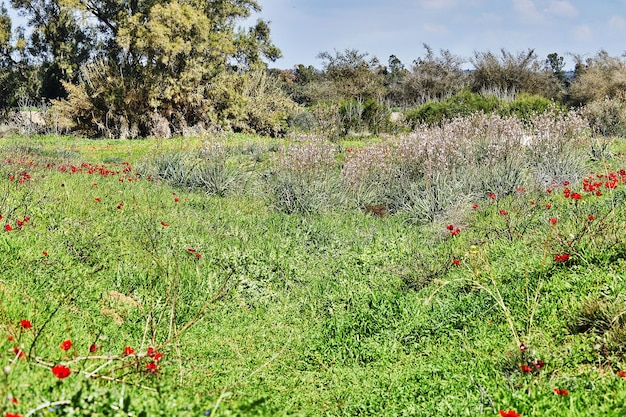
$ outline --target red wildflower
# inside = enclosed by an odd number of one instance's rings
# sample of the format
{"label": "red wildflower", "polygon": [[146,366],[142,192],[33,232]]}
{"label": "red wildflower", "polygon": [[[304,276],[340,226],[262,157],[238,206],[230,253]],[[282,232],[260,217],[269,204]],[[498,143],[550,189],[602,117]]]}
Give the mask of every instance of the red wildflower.
{"label": "red wildflower", "polygon": [[513,410],[509,409],[508,411],[500,410],[499,413],[501,417],[521,417],[521,414],[520,414]]}
{"label": "red wildflower", "polygon": [[15,355],[19,358],[22,359],[23,359],[25,355],[23,351],[16,346],[13,350]]}
{"label": "red wildflower", "polygon": [[187,248],[187,250],[189,253],[193,253],[197,251],[196,250],[192,248]]}
{"label": "red wildflower", "polygon": [[506,210],[502,209],[499,212],[499,214],[503,216],[507,216],[508,214],[508,212]]}
{"label": "red wildflower", "polygon": [[569,260],[570,256],[569,254],[565,253],[561,254],[555,254],[554,258],[556,262],[564,262]]}
{"label": "red wildflower", "polygon": [[130,346],[126,346],[124,350],[124,354],[127,356],[134,354],[135,351]]}
{"label": "red wildflower", "polygon": [[161,224],[163,227],[168,227],[169,226],[166,222],[162,221]]}
{"label": "red wildflower", "polygon": [[163,355],[162,353],[158,352],[156,354],[155,352],[154,359],[156,361],[160,361],[162,359]]}
{"label": "red wildflower", "polygon": [[12,226],[10,224],[6,224],[4,227],[6,231],[12,231]]}
{"label": "red wildflower", "polygon": [[549,220],[550,224],[554,225],[557,224],[558,221],[557,218],[553,217],[552,216]]}
{"label": "red wildflower", "polygon": [[446,229],[450,231],[453,231],[454,229],[454,225],[450,224],[447,227],[446,225]]}
{"label": "red wildflower", "polygon": [[54,375],[58,378],[61,379],[65,378],[69,376],[71,372],[69,368],[63,365],[59,364],[54,366],[51,370]]}
{"label": "red wildflower", "polygon": [[202,254],[198,253],[195,253],[195,257],[198,259],[202,258]]}
{"label": "red wildflower", "polygon": [[18,404],[19,402],[17,398],[16,397],[12,397],[11,399],[11,403],[14,404]]}
{"label": "red wildflower", "polygon": [[528,373],[532,372],[533,370],[530,366],[526,365],[522,365],[521,368],[522,371]]}
{"label": "red wildflower", "polygon": [[563,186],[567,186],[571,184],[570,183],[569,181],[564,181],[562,182]]}
{"label": "red wildflower", "polygon": [[457,266],[460,265],[461,261],[460,260],[455,258],[456,259],[453,259],[452,263]]}
{"label": "red wildflower", "polygon": [[496,194],[492,193],[489,193],[487,194],[490,199],[495,200],[496,198]]}
{"label": "red wildflower", "polygon": [[72,342],[69,338],[68,340],[63,341],[60,346],[61,349],[65,351],[69,350],[72,346]]}
{"label": "red wildflower", "polygon": [[472,207],[474,210],[478,209],[479,205],[475,203],[472,205]]}
{"label": "red wildflower", "polygon": [[21,414],[6,412],[5,417],[24,417]]}
{"label": "red wildflower", "polygon": [[550,203],[549,205],[548,203],[545,207],[546,209],[550,209],[551,207]]}
{"label": "red wildflower", "polygon": [[588,218],[589,221],[592,221],[596,218],[592,215],[589,215]]}
{"label": "red wildflower", "polygon": [[121,210],[121,209],[124,205],[124,203],[120,203],[119,205],[118,203],[117,209],[120,210]]}
{"label": "red wildflower", "polygon": [[97,346],[94,342],[94,344],[90,345],[89,351],[91,352],[89,353],[95,353],[97,350]]}
{"label": "red wildflower", "polygon": [[100,201],[102,200],[98,197],[94,198],[94,201],[98,203],[102,202]]}
{"label": "red wildflower", "polygon": [[49,255],[47,251],[43,251],[43,255],[44,257],[48,257],[48,255]]}
{"label": "red wildflower", "polygon": [[21,227],[23,226],[25,222],[22,220],[17,219],[16,222],[17,226]]}
{"label": "red wildflower", "polygon": [[560,389],[555,387],[553,390],[556,395],[562,396],[566,396],[569,394],[568,390],[564,389]]}
{"label": "red wildflower", "polygon": [[174,202],[179,202],[180,201],[178,197],[176,197],[175,199],[174,197]]}
{"label": "red wildflower", "polygon": [[148,347],[147,352],[147,356],[150,357],[154,357],[155,353],[155,351],[153,347]]}
{"label": "red wildflower", "polygon": [[626,378],[626,371],[618,371],[617,370],[616,375],[622,378]]}
{"label": "red wildflower", "polygon": [[571,199],[578,200],[582,199],[581,198],[581,195],[578,193],[572,193],[571,195]]}
{"label": "red wildflower", "polygon": [[29,320],[23,319],[20,322],[21,327],[25,329],[30,329],[32,326],[31,322]]}
{"label": "red wildflower", "polygon": [[547,189],[546,192],[548,193],[552,193],[552,189]]}

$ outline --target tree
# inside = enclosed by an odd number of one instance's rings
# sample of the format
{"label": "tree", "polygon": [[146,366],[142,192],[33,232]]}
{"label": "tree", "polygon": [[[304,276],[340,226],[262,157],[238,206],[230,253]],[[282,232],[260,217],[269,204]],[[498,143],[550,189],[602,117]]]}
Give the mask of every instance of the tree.
{"label": "tree", "polygon": [[464,59],[452,54],[447,50],[441,50],[439,56],[435,55],[432,49],[428,44],[423,45],[426,51],[426,57],[414,59],[410,74],[405,77],[403,84],[404,94],[404,99],[407,103],[414,104],[418,103],[420,104],[432,99],[442,99],[455,94],[467,87],[468,82],[466,74],[462,67]]}
{"label": "tree", "polygon": [[570,92],[572,104],[578,105],[605,99],[606,98],[626,101],[626,62],[623,58],[610,56],[606,51],[602,50],[594,56],[584,60],[579,56],[574,56],[576,63],[576,70],[574,79],[571,85]]}
{"label": "tree", "polygon": [[569,86],[569,80],[565,71],[564,70],[565,63],[564,61],[564,57],[560,56],[556,53],[552,53],[547,56],[546,63],[547,67],[551,70],[556,79],[565,87]]}
{"label": "tree", "polygon": [[555,83],[551,73],[545,69],[545,66],[539,63],[533,49],[529,49],[516,55],[502,49],[500,56],[490,52],[475,52],[472,61],[475,70],[471,73],[471,87],[473,92],[480,92],[484,90],[498,90],[502,92],[525,92],[544,96],[550,98],[558,97],[560,89]]}
{"label": "tree", "polygon": [[[43,74],[50,87],[45,89],[47,96],[64,98],[64,91],[68,93],[66,102],[56,101],[59,114],[76,128],[91,134],[104,133],[110,135],[148,135],[157,120],[180,132],[192,124],[222,124],[226,126],[240,126],[247,113],[244,107],[252,102],[242,97],[245,82],[240,79],[247,71],[262,71],[266,69],[265,59],[271,61],[280,57],[280,50],[271,43],[269,25],[260,19],[248,30],[237,30],[236,24],[261,8],[254,0],[190,0],[182,2],[174,0],[14,0],[14,4],[29,18],[33,28],[31,51],[41,57]],[[63,87],[54,89],[56,81]]]}
{"label": "tree", "polygon": [[21,99],[30,99],[36,96],[36,92],[38,89],[38,81],[32,66],[27,58],[26,42],[23,29],[19,28],[14,33],[11,20],[5,7],[1,4],[0,9],[0,110],[3,114],[17,105]]}
{"label": "tree", "polygon": [[28,18],[28,25],[32,30],[28,52],[34,62],[39,68],[41,84],[40,96],[45,99],[65,97],[67,93],[62,85],[63,81],[74,83],[78,81],[80,67],[88,61],[97,44],[97,38],[95,28],[81,25],[80,20],[82,16],[60,2],[45,0],[13,0],[12,5]]}
{"label": "tree", "polygon": [[385,94],[384,83],[384,67],[382,67],[376,57],[367,60],[368,53],[362,53],[356,50],[347,49],[343,52],[335,51],[334,55],[327,52],[322,52],[317,57],[323,61],[323,76],[327,81],[331,82],[338,97],[346,99],[354,99],[360,101],[371,99],[379,100]]}

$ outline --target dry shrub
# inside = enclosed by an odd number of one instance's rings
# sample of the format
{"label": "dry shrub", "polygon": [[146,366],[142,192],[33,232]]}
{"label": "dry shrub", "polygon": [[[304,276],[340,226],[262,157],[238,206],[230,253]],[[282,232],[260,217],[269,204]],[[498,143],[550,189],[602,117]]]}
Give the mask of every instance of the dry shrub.
{"label": "dry shrub", "polygon": [[626,63],[622,58],[610,56],[606,51],[600,51],[599,53],[583,62],[582,57],[574,57],[577,61],[575,78],[570,88],[570,94],[573,104],[581,104],[590,103],[594,101],[600,101],[606,98],[616,99],[623,99],[626,89]]}
{"label": "dry shrub", "polygon": [[335,159],[336,145],[321,142],[315,138],[313,142],[297,143],[292,144],[288,147],[276,158],[276,169],[267,176],[266,183],[274,206],[279,210],[286,213],[317,213],[333,207],[343,206],[344,194],[335,167],[337,163]]}
{"label": "dry shrub", "polygon": [[592,130],[595,134],[603,136],[621,136],[626,134],[626,102],[622,99],[614,99],[606,97],[602,100],[596,100],[592,101],[585,106],[582,111],[583,116],[587,119]]}
{"label": "dry shrub", "polygon": [[393,212],[407,212],[412,219],[420,222],[431,221],[458,207],[463,201],[492,192],[500,196],[514,193],[517,187],[538,182],[545,185],[566,180],[576,181],[583,174],[586,154],[580,145],[588,143],[589,130],[585,119],[577,112],[567,113],[555,109],[535,116],[524,122],[514,117],[504,117],[479,113],[466,117],[457,118],[438,126],[420,126],[414,132],[357,150],[349,150],[340,175],[346,186],[368,204],[384,204]]}
{"label": "dry shrub", "polygon": [[470,74],[472,90],[478,92],[485,88],[492,89],[499,89],[507,91],[524,92],[541,95],[551,98],[557,98],[560,89],[551,72],[546,70],[544,64],[538,60],[536,55],[532,49],[515,54],[502,49],[499,55],[489,52],[475,52],[472,62],[476,69]]}

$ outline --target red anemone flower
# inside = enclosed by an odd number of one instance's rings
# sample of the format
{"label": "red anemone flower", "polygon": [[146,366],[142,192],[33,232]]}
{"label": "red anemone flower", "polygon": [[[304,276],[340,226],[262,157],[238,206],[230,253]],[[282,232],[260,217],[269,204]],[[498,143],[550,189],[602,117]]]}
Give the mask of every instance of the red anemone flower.
{"label": "red anemone flower", "polygon": [[556,395],[562,396],[566,396],[569,394],[568,390],[564,389],[560,389],[556,387],[553,390]]}
{"label": "red anemone flower", "polygon": [[31,322],[28,320],[24,319],[20,321],[20,323],[21,327],[25,329],[30,329],[32,326]]}
{"label": "red anemone flower", "polygon": [[69,376],[71,372],[69,368],[63,365],[59,364],[54,366],[51,370],[54,375],[59,379],[63,379]]}
{"label": "red anemone flower", "polygon": [[520,414],[515,411],[511,409],[507,410],[509,411],[500,410],[499,413],[501,417],[521,417],[521,414]]}
{"label": "red anemone flower", "polygon": [[63,341],[60,346],[61,349],[65,351],[69,350],[72,346],[72,342],[69,338],[68,340]]}

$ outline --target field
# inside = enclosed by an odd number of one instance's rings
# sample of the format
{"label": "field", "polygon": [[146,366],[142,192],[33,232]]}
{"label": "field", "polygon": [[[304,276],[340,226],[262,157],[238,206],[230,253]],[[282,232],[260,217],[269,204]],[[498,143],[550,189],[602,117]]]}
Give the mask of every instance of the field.
{"label": "field", "polygon": [[626,141],[594,138],[572,118],[554,119],[524,126],[507,119],[464,119],[459,125],[407,136],[330,142],[312,135],[278,139],[223,134],[202,138],[95,140],[56,136],[0,138],[0,326],[3,376],[0,386],[4,415],[155,416],[241,415],[304,416],[500,416],[616,416],[626,414],[626,233]]}

